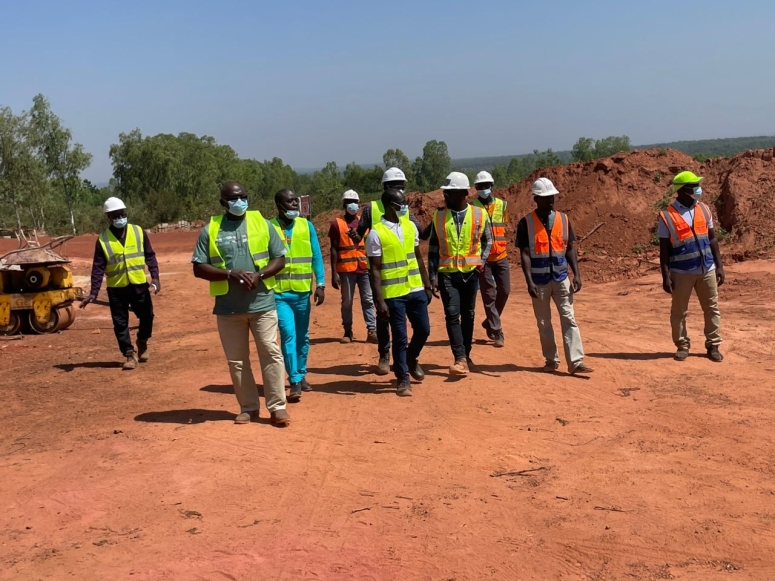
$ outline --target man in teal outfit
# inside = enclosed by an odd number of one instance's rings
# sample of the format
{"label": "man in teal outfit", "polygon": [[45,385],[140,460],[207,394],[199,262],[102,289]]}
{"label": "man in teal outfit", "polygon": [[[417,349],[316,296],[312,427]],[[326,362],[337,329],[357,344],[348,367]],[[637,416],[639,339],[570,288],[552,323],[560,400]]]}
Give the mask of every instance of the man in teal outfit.
{"label": "man in teal outfit", "polygon": [[299,216],[299,197],[288,188],[276,192],[275,201],[278,214],[271,222],[278,234],[285,244],[285,268],[275,276],[275,294],[283,355],[290,385],[290,391],[287,400],[293,403],[300,401],[302,392],[312,389],[306,379],[309,344],[309,329],[311,309],[312,280],[314,275],[316,286],[314,293],[316,306],[323,304],[325,297],[324,263],[317,235],[311,222],[306,218]]}

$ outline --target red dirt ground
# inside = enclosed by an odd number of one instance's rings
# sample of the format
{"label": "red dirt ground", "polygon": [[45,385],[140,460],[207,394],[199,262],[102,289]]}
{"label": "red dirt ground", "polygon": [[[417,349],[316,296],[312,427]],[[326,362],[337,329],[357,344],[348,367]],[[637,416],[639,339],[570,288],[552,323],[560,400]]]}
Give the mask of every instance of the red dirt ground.
{"label": "red dirt ground", "polygon": [[[514,271],[512,299],[504,317],[508,348],[500,351],[486,344],[478,323],[473,357],[480,371],[451,383],[444,370],[451,363],[440,301],[431,304],[432,336],[422,357],[428,376],[411,399],[396,398],[393,385],[369,371],[377,356],[373,344],[339,345],[339,295],[329,288],[326,304],[313,310],[310,380],[316,389],[290,408],[293,425],[284,431],[262,422],[238,427],[231,422],[237,410],[205,283],[191,277],[189,261],[195,233],[154,235],[161,264],[163,289],[156,299],[157,322],[151,361],[134,372],[122,372],[106,306],[90,305],[67,332],[0,341],[0,470],[0,579],[162,579],[503,580],[775,579],[775,482],[773,478],[775,369],[774,263],[761,260],[731,265],[721,293],[725,362],[715,365],[697,354],[682,365],[671,360],[668,301],[656,275],[606,284],[588,284],[577,297],[577,314],[590,364],[597,369],[589,380],[536,372],[542,362],[535,325],[522,278]],[[87,275],[95,237],[83,237],[67,244],[78,275]],[[693,303],[689,328],[700,346],[701,316]]]}

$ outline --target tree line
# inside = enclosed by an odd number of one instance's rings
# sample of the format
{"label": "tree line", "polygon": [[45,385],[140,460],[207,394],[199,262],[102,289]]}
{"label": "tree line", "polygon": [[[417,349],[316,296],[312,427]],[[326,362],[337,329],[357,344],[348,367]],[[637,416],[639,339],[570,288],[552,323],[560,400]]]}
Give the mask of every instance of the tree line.
{"label": "tree line", "polygon": [[[369,167],[351,163],[341,168],[334,161],[312,174],[300,173],[277,157],[270,160],[243,159],[228,145],[220,144],[212,137],[187,133],[146,136],[138,129],[120,135],[108,151],[114,172],[108,186],[98,188],[79,176],[90,165],[92,157],[72,136],[43,95],[36,95],[30,110],[15,114],[8,107],[0,108],[0,228],[35,228],[50,234],[98,232],[106,227],[100,204],[109,196],[119,196],[129,205],[132,221],[148,228],[159,223],[202,219],[219,212],[218,195],[220,184],[228,180],[239,180],[248,190],[253,207],[272,214],[274,193],[281,188],[292,188],[298,195],[310,195],[314,214],[339,207],[342,192],[349,187],[358,191],[364,201],[374,199],[381,194],[381,176],[386,167],[398,167],[406,173],[409,191],[427,192],[437,189],[451,170],[462,169],[472,180],[479,169],[490,169],[498,187],[506,187],[525,178],[537,169],[567,162],[550,149],[512,158],[509,163],[490,168],[454,168],[446,142],[434,140],[426,142],[421,155],[412,160],[400,149],[388,149],[383,156],[382,164]],[[605,156],[630,149],[629,138],[622,136],[596,140],[582,137],[573,148],[572,160],[580,161]]]}

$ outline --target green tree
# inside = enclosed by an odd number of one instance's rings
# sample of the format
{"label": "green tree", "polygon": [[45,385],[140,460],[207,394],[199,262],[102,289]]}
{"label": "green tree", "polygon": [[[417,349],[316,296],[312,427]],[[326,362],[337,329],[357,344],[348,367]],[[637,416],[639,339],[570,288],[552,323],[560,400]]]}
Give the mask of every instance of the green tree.
{"label": "green tree", "polygon": [[620,152],[631,151],[630,138],[627,136],[610,136],[596,141],[594,149],[594,157],[597,158],[607,157]]}
{"label": "green tree", "polygon": [[343,190],[342,176],[338,169],[337,163],[332,161],[327,163],[325,167],[313,174],[312,181],[313,194],[311,197],[311,204],[317,206],[316,212],[324,211],[336,207],[341,197]]}
{"label": "green tree", "polygon": [[451,165],[451,159],[448,150],[447,144],[443,141],[432,140],[427,142],[423,149],[423,153],[422,157],[418,157],[412,165],[412,171],[417,185],[421,191],[425,192],[434,190],[440,187],[449,173]]}
{"label": "green tree", "polygon": [[584,137],[580,137],[572,149],[571,155],[573,161],[578,162],[588,161],[593,159],[595,155],[595,139]]}

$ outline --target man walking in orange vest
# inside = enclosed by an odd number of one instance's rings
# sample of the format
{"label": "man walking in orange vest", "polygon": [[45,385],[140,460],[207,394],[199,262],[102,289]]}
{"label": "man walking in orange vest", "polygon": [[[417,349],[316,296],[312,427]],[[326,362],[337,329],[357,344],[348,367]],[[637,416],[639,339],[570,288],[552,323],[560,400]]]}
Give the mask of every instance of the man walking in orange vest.
{"label": "man walking in orange vest", "polygon": [[434,212],[429,245],[429,274],[433,292],[440,291],[445,313],[447,331],[455,363],[449,368],[449,375],[466,375],[471,364],[470,355],[472,347],[476,300],[479,283],[479,276],[483,269],[484,262],[489,255],[492,242],[492,236],[487,213],[480,207],[469,205],[466,200],[470,186],[468,176],[459,172],[451,172],[442,186],[446,208]]}
{"label": "man walking in orange vest", "polygon": [[[521,252],[521,263],[537,322],[542,350],[545,361],[543,371],[551,373],[558,369],[560,362],[551,321],[551,301],[555,303],[560,317],[566,361],[571,374],[588,373],[593,370],[584,363],[584,354],[580,332],[575,320],[572,295],[582,289],[582,282],[575,249],[575,238],[570,222],[565,214],[554,211],[555,199],[559,192],[548,178],[542,177],[533,184],[532,191],[537,208],[534,212],[521,219],[517,228],[517,244]],[[574,276],[572,285],[568,278],[569,266]]]}
{"label": "man walking in orange vest", "polygon": [[722,341],[720,335],[720,311],[718,305],[718,287],[724,283],[725,277],[717,239],[715,235],[713,218],[709,207],[700,201],[702,195],[701,178],[688,170],[675,175],[672,186],[677,193],[677,199],[659,214],[657,226],[660,243],[660,263],[663,280],[663,289],[672,296],[671,321],[672,335],[677,351],[674,358],[678,361],[684,361],[688,358],[690,346],[686,323],[689,302],[693,290],[697,294],[704,316],[705,347],[709,358],[716,363],[724,359],[718,348]]}
{"label": "man walking in orange vest", "polygon": [[370,284],[364,241],[360,237],[357,243],[350,237],[350,232],[356,231],[360,222],[359,209],[359,194],[351,189],[343,193],[342,202],[344,214],[332,221],[329,232],[329,237],[331,244],[330,260],[332,275],[332,285],[334,289],[341,290],[341,314],[344,331],[341,343],[349,343],[354,340],[353,329],[353,307],[355,288],[359,290],[361,307],[367,330],[367,342],[377,343],[376,322],[372,291]]}
{"label": "man walking in orange vest", "polygon": [[508,211],[507,202],[494,196],[492,192],[494,181],[491,174],[483,170],[476,175],[475,184],[478,197],[472,204],[488,212],[493,242],[490,252],[480,277],[480,290],[486,317],[482,324],[494,346],[499,348],[504,346],[504,336],[500,317],[508,300],[510,289],[510,276],[507,249],[506,226],[508,222]]}

